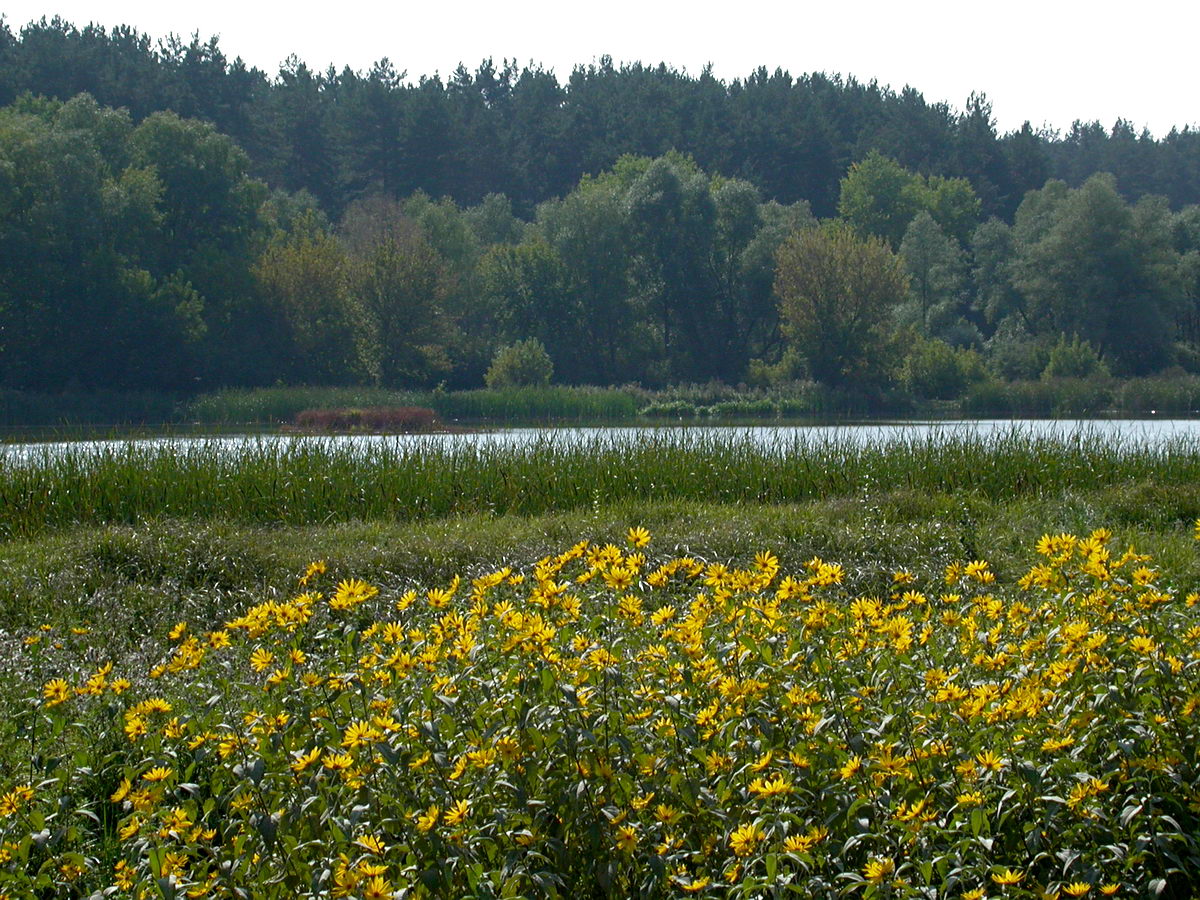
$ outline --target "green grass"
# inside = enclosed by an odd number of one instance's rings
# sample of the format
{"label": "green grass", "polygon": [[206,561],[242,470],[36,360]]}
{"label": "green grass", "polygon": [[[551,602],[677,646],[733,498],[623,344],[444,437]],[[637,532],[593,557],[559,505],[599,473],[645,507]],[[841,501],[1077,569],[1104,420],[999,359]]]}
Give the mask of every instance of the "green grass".
{"label": "green grass", "polygon": [[25,458],[0,460],[0,537],[32,536],[65,528],[170,519],[222,520],[236,523],[298,526],[357,521],[418,521],[466,514],[531,515],[617,503],[712,502],[727,504],[776,504],[900,491],[972,494],[996,503],[1056,493],[1121,488],[1145,482],[1161,486],[1163,507],[1177,520],[1200,515],[1200,445],[1183,439],[1150,446],[1092,434],[1069,438],[1037,437],[1015,431],[990,438],[964,433],[904,437],[890,442],[865,442],[837,435],[806,440],[781,438],[764,445],[741,432],[721,433],[666,430],[624,435],[576,436],[548,433],[522,445],[485,444],[435,438],[360,445],[305,439],[232,445],[213,441],[190,444],[112,444],[96,449],[43,450]]}
{"label": "green grass", "polygon": [[[105,640],[127,650],[152,631],[161,631],[180,618],[213,624],[237,608],[292,591],[305,566],[315,558],[327,559],[336,578],[359,577],[380,584],[434,583],[455,573],[470,574],[555,552],[585,535],[592,540],[618,542],[631,523],[649,528],[658,545],[711,560],[727,560],[770,547],[791,568],[814,556],[842,562],[852,571],[885,571],[920,559],[934,569],[954,559],[987,557],[998,571],[1012,576],[1028,564],[1028,545],[1044,532],[1086,533],[1099,526],[1112,526],[1123,543],[1136,543],[1172,569],[1200,582],[1200,558],[1190,531],[1194,508],[1178,499],[1178,491],[1156,482],[1140,482],[1113,489],[1051,492],[998,502],[975,494],[899,490],[786,504],[728,504],[694,501],[626,501],[530,515],[478,513],[413,522],[351,522],[287,527],[174,519],[78,528],[0,543],[0,629],[19,629],[43,623],[105,625]],[[865,591],[886,586],[854,585]]]}

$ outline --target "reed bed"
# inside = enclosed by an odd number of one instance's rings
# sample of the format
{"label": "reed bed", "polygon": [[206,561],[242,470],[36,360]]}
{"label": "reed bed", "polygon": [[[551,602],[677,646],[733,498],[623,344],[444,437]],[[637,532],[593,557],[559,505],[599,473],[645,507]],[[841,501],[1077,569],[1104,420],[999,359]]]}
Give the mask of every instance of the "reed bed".
{"label": "reed bed", "polygon": [[398,391],[368,388],[322,388],[288,387],[222,391],[197,397],[188,408],[188,417],[196,422],[214,424],[241,423],[274,424],[292,421],[298,413],[306,410],[381,407],[430,407],[445,421],[542,422],[559,421],[614,422],[632,420],[637,413],[638,401],[632,392],[611,388],[555,386],[458,391]]}
{"label": "reed bed", "polygon": [[522,443],[438,435],[376,441],[341,441],[317,438],[136,442],[55,446],[0,458],[0,536],[29,537],[66,527],[137,522],[145,519],[182,518],[261,524],[299,525],[351,521],[409,521],[471,513],[527,515],[625,501],[689,501],[775,504],[899,490],[971,493],[992,500],[1141,483],[1189,488],[1200,481],[1200,443],[1182,438],[1153,444],[1090,433],[1069,436],[1037,436],[1015,430],[988,437],[963,431],[866,441],[836,432],[764,440],[742,431],[719,433],[672,429],[629,432],[547,432]]}

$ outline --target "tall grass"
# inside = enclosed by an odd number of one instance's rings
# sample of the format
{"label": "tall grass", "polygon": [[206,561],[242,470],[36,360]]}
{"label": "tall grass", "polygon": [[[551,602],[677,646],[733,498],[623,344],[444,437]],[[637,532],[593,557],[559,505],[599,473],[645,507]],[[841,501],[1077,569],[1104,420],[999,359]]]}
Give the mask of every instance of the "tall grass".
{"label": "tall grass", "polygon": [[616,422],[632,419],[637,411],[637,401],[631,392],[610,388],[556,386],[543,388],[515,388],[462,391],[397,391],[367,388],[324,388],[286,387],[222,391],[197,397],[188,408],[189,419],[202,423],[245,423],[268,424],[291,422],[300,411],[315,409],[422,406],[433,408],[444,421],[462,420],[488,422],[537,422],[560,421]]}
{"label": "tall grass", "polygon": [[291,422],[298,413],[307,409],[351,408],[419,405],[413,403],[414,394],[383,389],[351,387],[274,387],[249,389],[229,389],[201,395],[188,404],[187,415],[191,421],[206,424],[271,424]]}
{"label": "tall grass", "polygon": [[31,536],[64,527],[166,517],[296,525],[358,520],[404,521],[469,513],[532,514],[618,501],[710,501],[724,503],[779,503],[898,490],[973,493],[992,500],[1145,482],[1178,487],[1181,496],[1194,497],[1200,480],[1200,444],[1185,438],[1152,445],[1087,433],[1071,437],[1042,437],[1016,431],[990,437],[958,432],[867,442],[833,433],[810,439],[780,437],[765,443],[742,432],[720,434],[668,430],[591,436],[551,432],[522,444],[430,437],[359,443],[299,438],[285,441],[114,444],[72,449],[46,448],[29,456],[0,457],[0,536]]}

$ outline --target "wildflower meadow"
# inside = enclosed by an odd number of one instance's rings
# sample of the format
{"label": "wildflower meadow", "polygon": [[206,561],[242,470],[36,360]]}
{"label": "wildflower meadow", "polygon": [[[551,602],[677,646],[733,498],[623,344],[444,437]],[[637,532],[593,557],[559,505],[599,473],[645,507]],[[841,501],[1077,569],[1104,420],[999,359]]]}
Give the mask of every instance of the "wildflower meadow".
{"label": "wildflower meadow", "polygon": [[371,584],[310,564],[290,594],[251,604],[212,628],[181,621],[154,639],[146,660],[112,659],[87,627],[44,626],[20,635],[2,672],[13,715],[0,785],[0,897],[271,898],[754,896],[932,898],[1190,897],[1199,875],[1200,595],[1107,532],[1046,535],[1027,551],[1027,568],[1006,578],[981,559],[857,574],[817,557],[789,573],[767,547],[724,561],[657,551],[652,534],[635,525],[620,542],[580,540],[553,556],[433,584]]}

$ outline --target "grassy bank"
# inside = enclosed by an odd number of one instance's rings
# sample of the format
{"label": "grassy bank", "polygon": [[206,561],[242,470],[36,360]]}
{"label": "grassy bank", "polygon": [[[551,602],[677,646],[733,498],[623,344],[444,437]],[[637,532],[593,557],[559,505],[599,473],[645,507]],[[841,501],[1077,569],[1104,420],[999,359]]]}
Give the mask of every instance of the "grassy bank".
{"label": "grassy bank", "polygon": [[1148,446],[1087,434],[1075,438],[1036,437],[1017,431],[990,438],[962,432],[866,443],[846,437],[779,439],[764,446],[744,434],[702,434],[668,430],[631,437],[547,434],[525,445],[468,443],[438,438],[363,446],[299,439],[279,443],[115,444],[86,450],[53,448],[0,462],[0,536],[29,536],[64,528],[168,518],[292,525],[353,521],[414,521],[474,513],[531,515],[619,502],[704,502],[774,504],[895,491],[967,493],[998,502],[1071,490],[1090,491],[1145,482],[1160,485],[1167,509],[1187,517],[1200,512],[1200,446],[1183,440]]}

